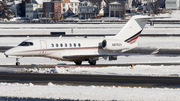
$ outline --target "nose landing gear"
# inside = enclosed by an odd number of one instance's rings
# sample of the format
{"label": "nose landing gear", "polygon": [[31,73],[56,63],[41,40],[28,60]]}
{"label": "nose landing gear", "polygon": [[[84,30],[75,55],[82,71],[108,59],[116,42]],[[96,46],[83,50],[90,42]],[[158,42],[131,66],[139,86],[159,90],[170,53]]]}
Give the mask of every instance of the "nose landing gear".
{"label": "nose landing gear", "polygon": [[19,66],[20,65],[19,58],[16,58],[16,66]]}

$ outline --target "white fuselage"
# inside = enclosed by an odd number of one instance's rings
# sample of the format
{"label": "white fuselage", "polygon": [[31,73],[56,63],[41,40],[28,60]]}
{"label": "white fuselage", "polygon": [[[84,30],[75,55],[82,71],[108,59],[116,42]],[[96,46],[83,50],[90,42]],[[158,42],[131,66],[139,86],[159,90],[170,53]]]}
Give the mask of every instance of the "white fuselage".
{"label": "white fuselage", "polygon": [[[121,53],[121,50],[115,51],[108,50],[104,50],[101,46],[101,44],[104,39],[105,38],[56,38],[52,39],[30,39],[23,42],[32,42],[33,44],[34,45],[24,46],[19,46],[19,45],[5,52],[6,55],[9,56],[29,57],[33,56],[36,57],[44,57],[53,58],[58,60],[75,61],[76,61],[77,58],[72,58],[67,59],[62,57],[65,56],[87,56],[87,60],[88,59],[88,55],[91,56],[101,55],[104,56],[113,55],[117,55]],[[85,60],[85,58],[83,58],[80,60]]]}

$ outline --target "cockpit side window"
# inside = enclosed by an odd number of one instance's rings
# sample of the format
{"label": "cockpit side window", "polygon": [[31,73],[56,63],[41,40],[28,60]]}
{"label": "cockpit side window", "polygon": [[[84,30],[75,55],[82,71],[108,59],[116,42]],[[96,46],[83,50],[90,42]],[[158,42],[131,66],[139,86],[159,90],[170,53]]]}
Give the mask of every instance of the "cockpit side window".
{"label": "cockpit side window", "polygon": [[33,46],[33,42],[23,42],[18,45],[19,46]]}

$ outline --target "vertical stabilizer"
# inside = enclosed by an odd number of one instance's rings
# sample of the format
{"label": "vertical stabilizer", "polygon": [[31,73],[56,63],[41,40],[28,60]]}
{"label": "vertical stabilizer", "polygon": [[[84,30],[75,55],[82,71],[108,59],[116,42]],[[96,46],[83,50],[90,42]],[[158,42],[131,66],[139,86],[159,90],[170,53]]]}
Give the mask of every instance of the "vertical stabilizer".
{"label": "vertical stabilizer", "polygon": [[147,16],[137,15],[135,16],[133,16],[126,24],[118,34],[116,35],[115,36],[116,39],[119,39],[131,44],[136,42],[137,39],[142,31],[148,20],[154,18],[154,17]]}

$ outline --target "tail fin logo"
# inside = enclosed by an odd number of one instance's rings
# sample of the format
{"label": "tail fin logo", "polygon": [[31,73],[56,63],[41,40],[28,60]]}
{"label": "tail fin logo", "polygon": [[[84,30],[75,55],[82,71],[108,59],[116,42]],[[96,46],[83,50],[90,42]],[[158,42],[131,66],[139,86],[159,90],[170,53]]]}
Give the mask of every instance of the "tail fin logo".
{"label": "tail fin logo", "polygon": [[142,31],[143,30],[140,31],[136,34],[129,38],[124,41],[126,42],[132,44],[136,42],[137,39]]}

